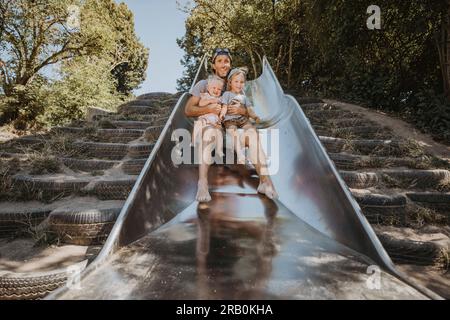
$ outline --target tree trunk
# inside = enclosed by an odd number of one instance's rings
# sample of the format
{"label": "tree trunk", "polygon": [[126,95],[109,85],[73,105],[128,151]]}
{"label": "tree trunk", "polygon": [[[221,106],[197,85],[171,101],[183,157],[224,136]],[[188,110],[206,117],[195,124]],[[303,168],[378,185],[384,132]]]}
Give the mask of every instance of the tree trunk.
{"label": "tree trunk", "polygon": [[283,45],[281,44],[279,48],[279,52],[277,57],[276,60],[275,74],[278,76],[279,76],[279,70],[282,57],[282,55]]}
{"label": "tree trunk", "polygon": [[254,80],[255,79],[258,77],[255,61],[255,59],[251,48],[250,47],[249,51],[252,64],[254,76]]}
{"label": "tree trunk", "polygon": [[446,15],[443,17],[441,27],[439,34],[435,38],[438,51],[442,76],[443,84],[443,90],[446,97],[450,100],[450,5],[448,5]]}
{"label": "tree trunk", "polygon": [[288,73],[287,86],[289,90],[291,87],[292,66],[293,60],[292,53],[293,49],[294,41],[292,34],[291,34],[290,38],[289,53],[288,69]]}

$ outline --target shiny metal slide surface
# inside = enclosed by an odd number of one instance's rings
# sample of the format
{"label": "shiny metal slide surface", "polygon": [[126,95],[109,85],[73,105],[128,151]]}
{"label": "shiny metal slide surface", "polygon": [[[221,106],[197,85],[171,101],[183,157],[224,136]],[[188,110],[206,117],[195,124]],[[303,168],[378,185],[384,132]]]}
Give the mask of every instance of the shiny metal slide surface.
{"label": "shiny metal slide surface", "polygon": [[189,96],[185,94],[180,98],[121,213],[100,255],[82,274],[80,287],[62,288],[51,295],[49,299],[417,299],[440,298],[432,292],[412,283],[397,271],[333,165],[296,100],[292,97],[284,94],[268,62],[265,58],[262,76],[248,84],[247,93],[251,99],[259,116],[265,120],[262,132],[276,132],[279,142],[274,150],[266,150],[278,171],[272,178],[280,197],[275,202],[257,193],[258,177],[254,171],[243,165],[214,164],[209,171],[210,190],[213,200],[205,205],[195,202],[199,166],[192,164],[174,165],[171,158],[175,142],[171,140],[174,130],[182,128],[192,131],[192,120],[185,117],[184,108]]}

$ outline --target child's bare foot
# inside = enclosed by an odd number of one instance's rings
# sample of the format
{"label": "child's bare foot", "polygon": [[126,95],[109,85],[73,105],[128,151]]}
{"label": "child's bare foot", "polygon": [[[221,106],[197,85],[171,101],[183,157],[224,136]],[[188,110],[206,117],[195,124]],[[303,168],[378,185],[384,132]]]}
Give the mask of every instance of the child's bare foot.
{"label": "child's bare foot", "polygon": [[270,199],[277,199],[278,197],[278,195],[270,179],[262,179],[261,178],[260,183],[257,189],[258,192],[264,194]]}
{"label": "child's bare foot", "polygon": [[211,199],[208,188],[208,184],[207,181],[199,181],[198,184],[198,189],[196,197],[196,200],[199,202],[209,202]]}
{"label": "child's bare foot", "polygon": [[246,158],[242,151],[237,151],[237,164],[246,164]]}

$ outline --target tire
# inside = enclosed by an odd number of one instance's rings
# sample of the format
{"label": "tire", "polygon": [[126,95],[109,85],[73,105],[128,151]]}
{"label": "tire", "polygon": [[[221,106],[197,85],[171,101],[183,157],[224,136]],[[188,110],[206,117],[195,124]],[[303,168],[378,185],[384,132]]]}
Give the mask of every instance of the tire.
{"label": "tire", "polygon": [[51,292],[65,284],[66,284],[68,276],[65,272],[58,273],[37,277],[22,277],[18,278],[12,277],[0,277],[0,300],[31,300],[43,298]]}
{"label": "tire", "polygon": [[362,189],[373,187],[379,184],[379,179],[377,174],[372,172],[364,173],[355,172],[349,171],[340,171],[340,174],[344,181],[345,181],[349,188]]}
{"label": "tire", "polygon": [[375,224],[387,224],[391,225],[394,221],[401,224],[405,222],[406,218],[406,206],[407,200],[404,195],[395,195],[391,196],[378,194],[365,194],[363,195],[354,195],[355,200],[357,201],[361,208],[361,209],[369,222]]}
{"label": "tire", "polygon": [[67,244],[82,245],[86,246],[91,245],[102,244],[108,236],[121,210],[121,207],[114,207],[116,208],[96,209],[76,211],[71,210],[53,211],[49,216],[48,220],[50,233],[51,232],[55,233],[60,241]]}
{"label": "tire", "polygon": [[422,242],[409,240],[397,239],[389,235],[381,233],[377,235],[387,252],[395,263],[400,263],[418,265],[436,265],[441,260],[443,253],[442,248],[432,242]]}

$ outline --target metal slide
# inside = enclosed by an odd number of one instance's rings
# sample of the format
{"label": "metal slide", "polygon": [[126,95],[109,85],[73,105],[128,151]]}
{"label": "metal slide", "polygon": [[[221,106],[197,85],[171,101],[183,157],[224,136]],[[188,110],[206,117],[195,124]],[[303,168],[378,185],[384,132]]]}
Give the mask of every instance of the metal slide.
{"label": "metal slide", "polygon": [[187,164],[173,165],[171,156],[175,142],[171,140],[173,130],[181,128],[192,130],[192,120],[185,117],[184,108],[189,97],[187,93],[180,98],[123,209],[100,255],[82,274],[80,286],[61,288],[47,298],[52,299],[414,299],[441,298],[432,292],[411,282],[397,271],[356,202],[349,192],[297,102],[292,96],[285,95],[268,62],[264,59],[263,73],[258,79],[249,82],[247,93],[253,102],[257,113],[270,124],[267,129],[278,129],[279,169],[272,179],[280,197],[276,202],[256,193],[258,177],[244,166],[214,164],[210,170],[210,189],[213,200],[205,205],[195,201],[199,166]]}

